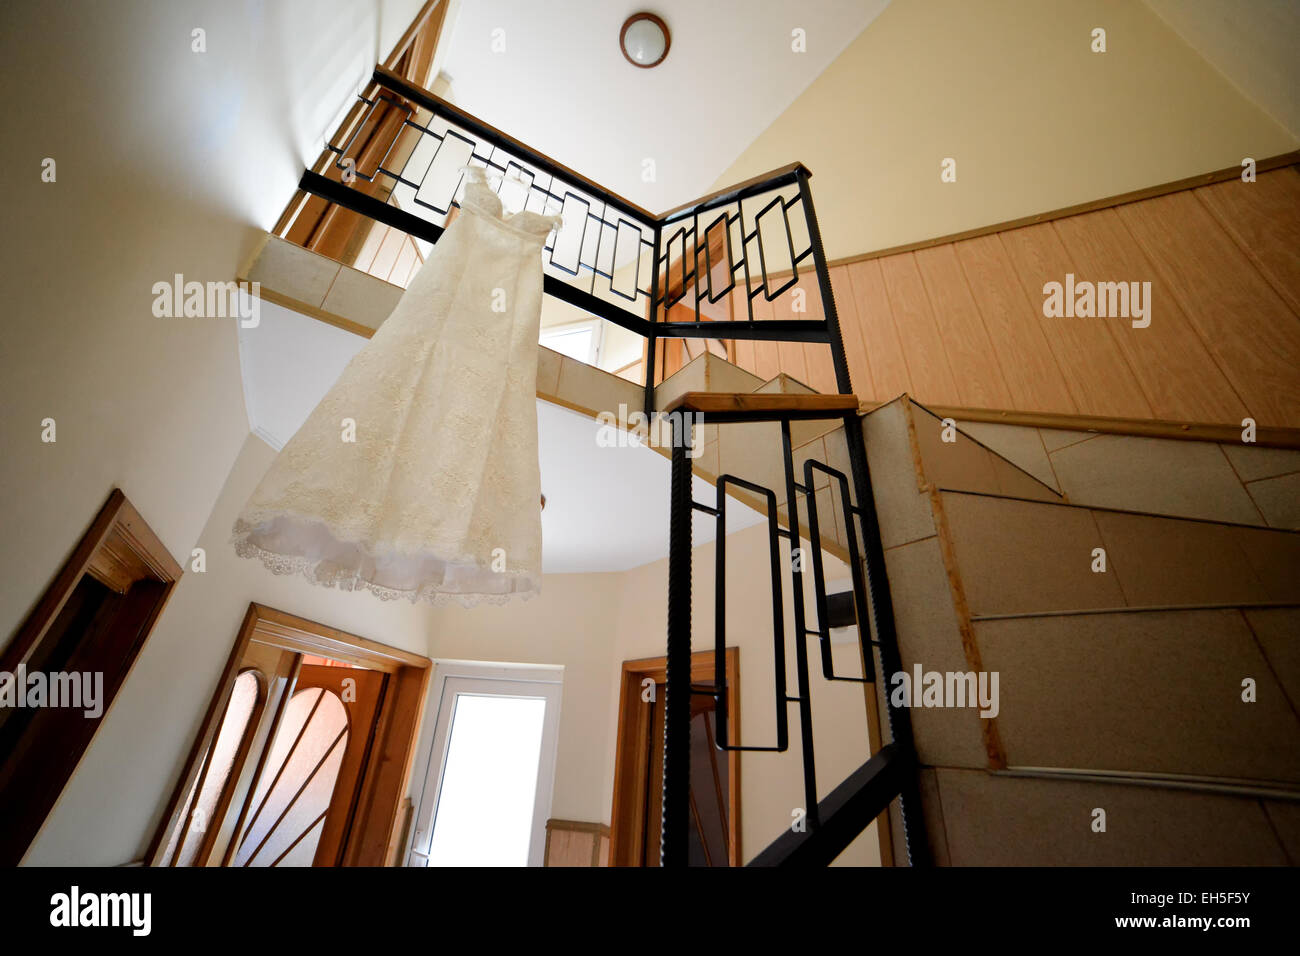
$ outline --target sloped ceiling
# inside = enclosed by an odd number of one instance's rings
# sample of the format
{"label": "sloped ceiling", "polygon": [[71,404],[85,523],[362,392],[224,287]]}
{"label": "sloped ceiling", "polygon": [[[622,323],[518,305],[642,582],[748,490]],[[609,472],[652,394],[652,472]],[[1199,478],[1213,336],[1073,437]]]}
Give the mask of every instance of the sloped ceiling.
{"label": "sloped ceiling", "polygon": [[[443,69],[451,79],[452,100],[479,118],[654,212],[666,210],[708,192],[711,182],[889,5],[886,0],[663,0],[644,8],[637,3],[584,0],[465,0],[448,34]],[[620,29],[627,16],[646,8],[664,19],[673,35],[667,60],[652,69],[635,68],[624,59],[619,46]],[[792,50],[793,31],[802,29],[807,50]],[[643,161],[654,160],[654,181],[643,180]]]}

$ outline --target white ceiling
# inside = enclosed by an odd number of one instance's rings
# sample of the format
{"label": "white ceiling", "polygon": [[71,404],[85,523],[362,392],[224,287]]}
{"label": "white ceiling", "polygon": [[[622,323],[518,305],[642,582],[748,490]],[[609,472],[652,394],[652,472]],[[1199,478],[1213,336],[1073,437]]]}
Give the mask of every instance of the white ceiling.
{"label": "white ceiling", "polygon": [[[768,127],[888,4],[888,0],[662,0],[644,7],[637,0],[464,0],[449,35],[442,68],[452,81],[450,96],[458,106],[656,214],[703,195],[761,131]],[[673,37],[666,61],[649,70],[634,67],[623,58],[618,39],[625,18],[645,8],[664,19]],[[792,52],[792,30],[804,30],[807,52]],[[642,182],[642,162],[654,159],[656,182]],[[504,30],[505,52],[492,52],[494,30]]]}
{"label": "white ceiling", "polygon": [[[597,425],[592,418],[538,400],[539,462],[547,505],[542,514],[544,572],[573,573],[626,570],[667,556],[670,464],[665,456],[646,448],[601,448],[596,444]],[[262,300],[259,326],[239,329],[239,346],[246,405],[253,431],[278,450],[296,432],[365,340],[352,334]],[[728,506],[728,531],[735,531],[766,519],[733,499]],[[694,531],[696,544],[713,540],[714,520],[697,512]],[[711,505],[715,501],[713,487],[696,478],[695,500]]]}

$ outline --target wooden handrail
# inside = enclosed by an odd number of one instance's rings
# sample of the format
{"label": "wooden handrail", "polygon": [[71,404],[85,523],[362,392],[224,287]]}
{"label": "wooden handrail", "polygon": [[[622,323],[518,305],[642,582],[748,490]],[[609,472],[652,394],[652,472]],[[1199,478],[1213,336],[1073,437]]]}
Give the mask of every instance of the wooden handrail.
{"label": "wooden handrail", "polygon": [[785,394],[708,392],[692,391],[683,394],[671,402],[663,411],[669,412],[680,411],[694,413],[710,421],[727,421],[836,418],[848,413],[856,413],[860,404],[857,396],[850,394]]}

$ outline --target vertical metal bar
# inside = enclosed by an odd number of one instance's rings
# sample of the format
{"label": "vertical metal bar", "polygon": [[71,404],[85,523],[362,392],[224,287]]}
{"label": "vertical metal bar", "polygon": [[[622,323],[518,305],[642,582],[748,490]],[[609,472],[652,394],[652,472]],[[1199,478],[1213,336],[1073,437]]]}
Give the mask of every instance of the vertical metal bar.
{"label": "vertical metal bar", "polygon": [[671,497],[668,585],[665,726],[661,846],[661,865],[666,866],[686,866],[688,845],[691,676],[692,472],[686,452],[689,439],[682,428],[675,429],[672,454]]}
{"label": "vertical metal bar", "polygon": [[[845,437],[861,516],[863,556],[870,607],[881,655],[881,678],[887,688],[889,676],[902,670],[893,610],[865,448],[865,440],[857,415],[844,415]],[[838,389],[845,395],[853,392],[823,246],[806,170],[799,170],[797,178],[816,266]],[[914,866],[929,865],[929,852],[916,778],[912,772],[900,796],[904,835],[909,862]],[[901,750],[914,757],[915,747],[909,712],[904,708],[894,707],[887,693],[885,697],[891,736]],[[859,620],[860,630],[867,623]]]}
{"label": "vertical metal bar", "polygon": [[645,381],[644,412],[648,421],[652,422],[655,409],[655,368],[657,344],[657,338],[652,329],[658,317],[657,301],[660,293],[660,274],[661,224],[656,221],[654,229],[654,253],[652,273],[652,291],[649,307],[649,314],[652,330],[648,338],[646,366],[643,370]]}
{"label": "vertical metal bar", "polygon": [[[817,616],[823,679],[834,680],[828,609],[824,570],[821,554],[821,541],[817,503],[814,494],[808,497],[809,536],[814,586],[814,602]],[[815,483],[812,458],[805,461],[804,482],[806,488],[815,490]]]}
{"label": "vertical metal bar", "polygon": [[723,482],[719,481],[716,486],[715,500],[716,514],[715,548],[715,600],[714,711],[718,744],[724,746],[729,743],[725,645],[726,631],[726,494]]}
{"label": "vertical metal bar", "polygon": [[782,419],[781,426],[786,484],[786,500],[790,536],[796,665],[796,676],[798,688],[802,757],[807,821],[809,828],[815,830],[819,824],[818,803],[815,773],[815,756],[811,710],[811,698],[807,646],[807,636],[803,592],[802,555],[798,553],[800,546],[799,528],[790,427],[789,419]]}
{"label": "vertical metal bar", "polygon": [[838,391],[842,394],[854,394],[843,345],[840,326],[827,264],[808,179],[808,171],[800,169],[796,175],[818,279],[825,323],[828,333]]}

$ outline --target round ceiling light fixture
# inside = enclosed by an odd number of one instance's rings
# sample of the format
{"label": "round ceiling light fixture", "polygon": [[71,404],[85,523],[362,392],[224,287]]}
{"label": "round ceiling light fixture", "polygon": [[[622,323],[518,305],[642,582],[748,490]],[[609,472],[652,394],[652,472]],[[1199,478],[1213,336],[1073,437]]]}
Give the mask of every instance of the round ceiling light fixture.
{"label": "round ceiling light fixture", "polygon": [[634,66],[647,69],[656,66],[666,58],[671,44],[671,34],[666,24],[659,16],[646,12],[640,12],[633,15],[626,20],[622,27],[620,35],[620,47],[626,59]]}

